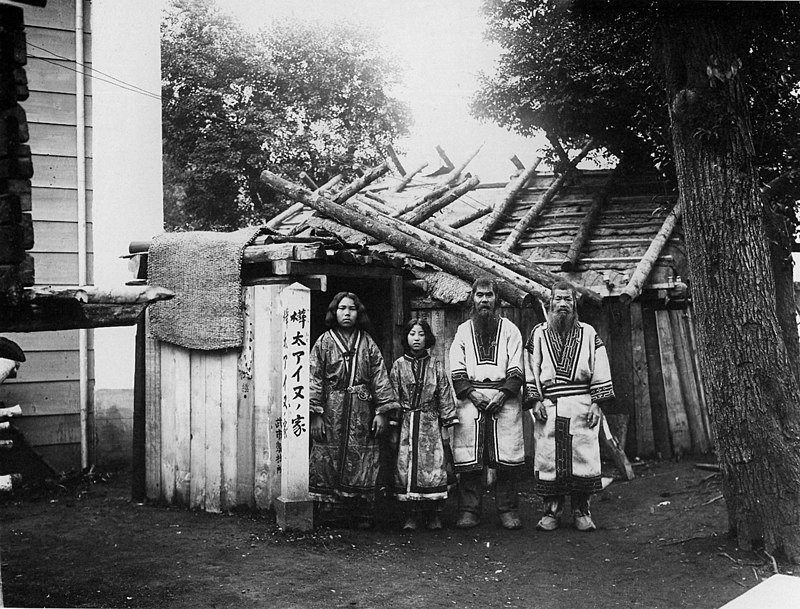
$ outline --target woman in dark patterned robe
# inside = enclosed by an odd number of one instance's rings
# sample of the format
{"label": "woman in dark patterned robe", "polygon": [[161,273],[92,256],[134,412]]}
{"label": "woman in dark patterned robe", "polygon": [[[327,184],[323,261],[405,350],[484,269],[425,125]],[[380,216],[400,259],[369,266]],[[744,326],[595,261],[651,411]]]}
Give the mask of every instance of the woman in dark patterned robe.
{"label": "woman in dark patterned robe", "polygon": [[420,517],[425,517],[429,530],[442,529],[439,513],[448,495],[447,464],[448,443],[443,440],[442,429],[450,427],[458,422],[450,385],[440,363],[429,356],[428,349],[435,344],[435,338],[428,323],[421,319],[412,319],[404,328],[406,354],[394,362],[390,375],[391,380],[398,394],[402,411],[402,421],[395,480],[396,496],[401,501],[408,502],[409,514],[403,528],[407,530],[417,530]]}
{"label": "woman in dark patterned robe", "polygon": [[332,516],[345,515],[354,518],[359,528],[370,528],[373,523],[374,502],[379,462],[379,438],[388,426],[388,413],[399,408],[381,353],[372,338],[364,329],[369,321],[363,305],[354,293],[341,292],[332,299],[325,320],[329,329],[315,342],[310,359],[310,401],[312,445],[310,459],[309,491],[312,498],[326,506]]}

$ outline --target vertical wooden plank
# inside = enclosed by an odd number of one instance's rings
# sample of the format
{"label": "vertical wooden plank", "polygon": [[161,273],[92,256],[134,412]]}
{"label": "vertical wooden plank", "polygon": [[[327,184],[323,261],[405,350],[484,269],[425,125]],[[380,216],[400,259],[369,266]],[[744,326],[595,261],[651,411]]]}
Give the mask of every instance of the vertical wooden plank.
{"label": "vertical wooden plank", "polygon": [[161,444],[161,496],[167,503],[172,503],[175,497],[176,475],[176,459],[177,447],[175,401],[176,390],[177,366],[176,359],[177,347],[163,341],[160,345],[161,351]]}
{"label": "vertical wooden plank", "polygon": [[134,503],[142,503],[146,497],[146,357],[146,319],[143,311],[139,316],[136,323],[133,404],[132,453],[131,476],[131,498]]}
{"label": "vertical wooden plank", "polygon": [[699,397],[692,364],[692,357],[689,347],[684,324],[685,311],[671,310],[669,314],[674,338],[676,364],[680,378],[683,397],[694,451],[704,454],[710,451],[710,447],[702,417]]}
{"label": "vertical wooden plank", "polygon": [[713,449],[714,442],[713,431],[710,422],[705,394],[704,382],[700,370],[699,355],[695,332],[694,318],[691,305],[686,309],[686,323],[688,342],[692,357],[693,370],[700,400],[701,414],[704,424],[707,436],[709,439],[710,445]]}
{"label": "vertical wooden plank", "polygon": [[145,429],[146,443],[145,448],[146,470],[146,495],[148,499],[155,500],[160,498],[161,492],[161,351],[159,342],[148,336],[146,340],[146,375],[145,398],[146,402],[145,411]]}
{"label": "vertical wooden plank", "polygon": [[192,351],[190,355],[190,397],[191,409],[190,424],[191,428],[190,445],[190,470],[191,474],[189,506],[194,509],[205,509],[205,482],[206,406],[206,352]]}
{"label": "vertical wooden plank", "polygon": [[173,347],[175,358],[175,374],[173,403],[175,411],[175,442],[176,446],[175,463],[175,501],[184,506],[189,506],[191,473],[191,383],[190,350],[180,347]]}
{"label": "vertical wooden plank", "polygon": [[238,385],[238,351],[234,350],[222,351],[220,358],[221,447],[222,451],[222,484],[220,494],[220,502],[222,510],[229,510],[237,505],[237,447],[238,401],[237,397]]}
{"label": "vertical wooden plank", "polygon": [[420,311],[422,317],[427,318],[437,342],[431,352],[431,357],[439,361],[443,366],[444,371],[449,375],[449,367],[448,354],[450,345],[452,342],[452,336],[448,336],[444,311],[441,309],[429,309],[425,311]]}
{"label": "vertical wooden plank", "polygon": [[254,395],[253,426],[254,460],[254,494],[256,507],[267,510],[280,493],[280,445],[278,434],[281,413],[282,335],[281,315],[278,304],[281,291],[285,285],[255,286],[254,299],[255,317],[253,331],[256,348],[254,353],[253,368]]}
{"label": "vertical wooden plank", "polygon": [[675,359],[675,347],[668,310],[659,310],[655,312],[659,344],[659,349],[666,401],[670,432],[675,454],[679,456],[690,451],[692,447],[688,421],[683,401],[679,376]]}
{"label": "vertical wooden plank", "polygon": [[386,364],[389,365],[398,358],[402,356],[404,351],[402,331],[405,323],[405,298],[403,282],[403,276],[399,275],[393,275],[390,279],[390,307],[392,343],[391,358]]}
{"label": "vertical wooden plank", "polygon": [[205,355],[205,389],[204,394],[205,404],[202,408],[205,413],[206,422],[205,429],[206,433],[204,450],[205,460],[205,511],[217,513],[221,511],[220,496],[222,481],[222,440],[221,436],[222,424],[221,397],[221,351],[212,351]]}
{"label": "vertical wooden plank", "polygon": [[253,325],[255,317],[254,300],[254,286],[246,287],[245,306],[245,343],[239,357],[237,376],[238,380],[237,399],[237,498],[239,505],[254,506],[254,476],[253,407],[254,403],[252,369],[252,358],[256,347],[253,335]]}
{"label": "vertical wooden plank", "polygon": [[655,454],[655,450],[647,359],[641,305],[635,301],[631,306],[631,336],[634,392],[637,438],[636,454],[641,457],[650,457]]}
{"label": "vertical wooden plank", "polygon": [[656,453],[657,458],[669,459],[673,457],[672,445],[667,414],[666,398],[664,390],[664,384],[660,358],[658,336],[655,317],[655,313],[652,309],[642,308],[642,316],[649,388],[653,428],[653,434]]}
{"label": "vertical wooden plank", "polygon": [[[617,297],[613,299],[604,299],[603,306],[607,313],[609,336],[609,343],[607,347],[615,396],[613,403],[604,407],[603,410],[623,450],[630,450],[631,442],[635,446],[636,431],[635,426],[631,340],[631,329],[629,308],[621,303]],[[628,433],[623,436],[622,429],[626,422],[624,417],[627,417],[627,425]],[[613,415],[623,415],[622,420]]]}

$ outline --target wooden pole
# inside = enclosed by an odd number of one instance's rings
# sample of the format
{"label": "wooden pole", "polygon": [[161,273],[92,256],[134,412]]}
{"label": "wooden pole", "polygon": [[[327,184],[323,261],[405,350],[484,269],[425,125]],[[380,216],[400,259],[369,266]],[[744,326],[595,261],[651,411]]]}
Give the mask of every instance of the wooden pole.
{"label": "wooden pole", "polygon": [[612,174],[598,193],[594,196],[590,206],[580,224],[571,244],[566,256],[566,260],[561,264],[561,270],[567,272],[575,271],[580,254],[592,228],[594,225],[603,205],[608,198],[615,179],[615,173]]}
{"label": "wooden pole", "polygon": [[428,162],[423,162],[403,176],[402,180],[394,187],[390,190],[396,193],[402,191],[411,181],[418,173],[428,166]]}
{"label": "wooden pole", "polygon": [[473,176],[451,189],[442,196],[438,198],[421,205],[416,209],[408,213],[402,220],[414,226],[429,218],[477,186],[481,182],[477,176]]}
{"label": "wooden pole", "polygon": [[682,207],[680,199],[665,219],[659,231],[652,241],[647,251],[638,264],[628,283],[620,295],[621,302],[629,302],[638,297],[654,265],[671,234],[682,212]]}
{"label": "wooden pole", "polygon": [[[549,288],[563,278],[550,272],[533,262],[518,255],[509,253],[469,235],[458,232],[450,227],[429,220],[422,226],[428,231],[442,238],[450,240],[471,250],[478,254],[498,263],[542,286]],[[580,297],[593,304],[599,306],[602,301],[601,296],[590,289],[580,286],[575,286]],[[546,303],[549,298],[549,293],[540,289],[538,292]]]}
{"label": "wooden pole", "polygon": [[387,148],[390,157],[396,168],[398,172],[401,176],[406,176],[406,171],[401,162],[395,150],[391,144]]}
{"label": "wooden pole", "polygon": [[[264,224],[266,227],[272,229],[278,226],[285,220],[300,212],[304,207],[302,203],[294,203],[285,210],[279,213]],[[340,182],[343,178],[343,174],[340,173],[315,190],[319,192],[323,192],[328,190]]]}
{"label": "wooden pole", "polygon": [[449,224],[449,227],[455,229],[465,226],[491,213],[492,209],[488,207],[479,207],[472,213]]}
{"label": "wooden pole", "polygon": [[532,206],[521,220],[517,224],[506,239],[502,246],[505,251],[511,251],[518,243],[524,233],[527,229],[538,217],[544,208],[555,196],[569,177],[571,176],[578,164],[594,146],[594,140],[592,137],[584,146],[575,158],[560,176],[556,179],[538,202]]}
{"label": "wooden pole", "polygon": [[437,153],[443,162],[445,167],[449,170],[453,169],[454,165],[447,155],[445,151],[440,145],[435,145],[435,149]]}
{"label": "wooden pole", "polygon": [[136,323],[133,405],[132,456],[131,497],[133,501],[139,503],[144,501],[146,497],[146,456],[145,452],[146,432],[146,422],[145,413],[146,409],[145,396],[146,373],[145,356],[146,338],[145,315],[143,310]]}
{"label": "wooden pole", "polygon": [[416,199],[402,208],[389,214],[392,218],[398,218],[410,212],[429,201],[439,198],[449,190],[449,186],[446,184],[442,184],[427,193],[423,196]]}
{"label": "wooden pole", "polygon": [[533,282],[496,264],[490,262],[462,248],[455,246],[425,231],[389,217],[354,199],[345,207],[320,195],[316,195],[301,186],[290,182],[268,171],[261,173],[262,181],[291,198],[303,202],[309,206],[350,227],[363,232],[419,259],[429,261],[446,271],[470,282],[485,274],[500,280],[498,287],[501,298],[517,306],[529,306],[532,300]]}
{"label": "wooden pole", "polygon": [[475,158],[482,148],[484,144],[481,144],[469,157],[458,166],[453,168],[452,170],[441,179],[441,183],[448,184],[453,182],[458,179],[461,174],[468,164]]}
{"label": "wooden pole", "polygon": [[547,133],[546,136],[562,163],[566,165],[570,164],[569,158],[560,141],[557,136],[551,133]]}
{"label": "wooden pole", "polygon": [[[538,284],[533,295],[547,302],[549,298],[549,292],[542,290],[540,286],[550,287],[563,278],[516,254],[505,252],[494,246],[478,239],[468,234],[461,233],[453,228],[430,219],[424,222],[421,228],[435,236],[453,243],[502,266]],[[601,305],[602,299],[596,292],[582,286],[575,286],[576,290],[581,298],[597,306]],[[373,196],[377,204],[373,206],[377,211],[385,213],[387,207],[379,197]]]}
{"label": "wooden pole", "polygon": [[517,171],[517,172],[521,172],[525,170],[525,166],[524,165],[521,161],[516,154],[511,157],[510,156],[510,160],[515,167]]}
{"label": "wooden pole", "polygon": [[508,210],[510,206],[535,172],[542,158],[536,157],[529,168],[523,170],[519,176],[509,182],[504,191],[502,198],[495,207],[480,237],[484,241],[488,239]]}
{"label": "wooden pole", "polygon": [[389,171],[388,163],[384,161],[377,166],[371,169],[360,178],[350,183],[334,197],[334,201],[338,203],[342,203],[365,187],[373,182],[385,174]]}

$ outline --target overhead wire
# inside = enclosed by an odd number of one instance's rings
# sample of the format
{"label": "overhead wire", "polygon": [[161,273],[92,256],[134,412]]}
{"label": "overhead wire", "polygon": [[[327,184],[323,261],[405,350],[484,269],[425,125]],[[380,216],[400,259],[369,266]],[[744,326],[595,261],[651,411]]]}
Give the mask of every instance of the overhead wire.
{"label": "overhead wire", "polygon": [[[155,99],[161,101],[161,95],[153,93],[138,86],[85,65],[85,70],[90,73],[86,74],[92,79],[100,82],[104,82],[131,92]],[[67,57],[58,54],[50,50],[30,42],[27,42],[28,46],[50,54],[56,59],[77,65],[76,61]],[[30,56],[33,58],[58,67],[77,73],[77,68],[63,64],[46,57]],[[104,77],[94,75],[99,74]]]}

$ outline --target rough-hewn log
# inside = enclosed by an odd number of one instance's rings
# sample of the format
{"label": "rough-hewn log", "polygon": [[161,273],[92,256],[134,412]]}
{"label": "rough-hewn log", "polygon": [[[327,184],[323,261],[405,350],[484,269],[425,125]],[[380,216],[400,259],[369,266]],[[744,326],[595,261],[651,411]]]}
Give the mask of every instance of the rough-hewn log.
{"label": "rough-hewn log", "polygon": [[533,205],[513,229],[502,245],[503,250],[510,251],[516,246],[524,233],[527,229],[538,217],[544,208],[555,196],[569,177],[574,173],[576,167],[594,146],[594,140],[592,137],[584,146],[578,154],[564,171],[553,183],[537,203]]}
{"label": "rough-hewn log", "polygon": [[319,243],[290,243],[269,244],[249,246],[244,248],[242,260],[243,264],[250,264],[282,259],[310,260],[319,259],[324,259],[326,255],[325,246]]}
{"label": "rough-hewn log", "polygon": [[474,212],[449,224],[450,228],[456,229],[467,225],[491,213],[492,209],[488,207],[478,207]]}
{"label": "rough-hewn log", "polygon": [[401,192],[411,181],[418,173],[428,166],[428,162],[423,162],[403,176],[402,180],[395,186],[391,190],[391,192]]}
{"label": "rough-hewn log", "polygon": [[31,303],[64,299],[76,301],[80,303],[133,305],[172,299],[176,295],[170,290],[157,286],[135,286],[110,289],[103,289],[93,286],[85,286],[78,288],[55,288],[47,286],[24,289],[24,299]]}
{"label": "rough-hewn log", "polygon": [[664,247],[681,215],[682,205],[680,199],[665,219],[659,231],[653,239],[647,251],[637,265],[628,283],[620,295],[620,300],[624,303],[631,301],[639,296],[655,263]]}
{"label": "rough-hewn log", "polygon": [[316,195],[301,186],[290,182],[268,171],[261,173],[262,181],[291,198],[302,202],[348,226],[390,244],[399,250],[436,265],[448,272],[471,281],[482,275],[489,275],[499,279],[500,298],[518,306],[529,306],[532,301],[533,282],[499,265],[490,262],[466,250],[422,230],[386,216],[357,200],[351,200],[345,207],[320,195]]}
{"label": "rough-hewn log", "polygon": [[477,176],[465,180],[438,198],[424,203],[400,219],[414,226],[429,218],[477,186],[481,182]]}
{"label": "rough-hewn log", "polygon": [[459,179],[460,175],[469,163],[475,158],[484,145],[482,144],[469,156],[460,164],[452,169],[450,172],[441,178],[440,182],[444,184],[449,184]]}
{"label": "rough-hewn log", "polygon": [[[285,210],[281,212],[266,222],[265,226],[271,229],[275,228],[288,218],[289,218],[301,211],[304,206],[300,203],[294,203]],[[336,175],[321,186],[315,190],[318,192],[323,192],[328,190],[340,182],[344,178],[342,173]]]}
{"label": "rough-hewn log", "polygon": [[[507,268],[545,288],[549,288],[555,283],[563,278],[518,255],[503,251],[498,248],[469,235],[460,233],[449,227],[428,219],[421,227],[435,235],[453,242]],[[580,286],[575,286],[581,298],[596,305],[600,305],[602,300],[598,294],[587,288]],[[549,297],[549,292],[540,288],[535,295],[546,302]]]}
{"label": "rough-hewn log", "polygon": [[562,271],[569,272],[574,270],[581,252],[591,230],[594,225],[603,205],[608,198],[615,179],[615,173],[612,174],[598,193],[593,198],[589,208],[579,225],[566,256],[566,259],[561,267]]}
{"label": "rough-hewn log", "polygon": [[[551,272],[532,261],[515,254],[503,251],[494,246],[469,235],[460,233],[451,226],[444,225],[432,219],[428,219],[420,227],[435,236],[451,242],[491,261],[501,265],[518,274],[529,279],[539,285],[549,288],[556,282],[564,278]],[[603,299],[592,290],[581,286],[575,286],[580,297],[586,301],[599,306]],[[372,206],[377,211],[385,214],[389,208],[380,197],[373,195],[368,205]],[[546,302],[550,295],[547,291],[537,287],[532,295]]]}
{"label": "rough-hewn log", "polygon": [[349,184],[334,197],[334,201],[338,203],[342,203],[357,193],[365,187],[384,175],[389,171],[388,162],[384,162],[366,172],[363,176],[354,181]]}
{"label": "rough-hewn log", "polygon": [[124,326],[134,325],[145,304],[104,304],[82,303],[76,300],[57,300],[46,304],[18,309],[13,318],[0,318],[0,332],[29,332]]}
{"label": "rough-hewn log", "polygon": [[481,240],[487,240],[506,213],[510,206],[535,172],[542,159],[536,157],[530,167],[523,170],[521,174],[509,182],[504,191],[501,200],[494,207],[494,209],[480,237]]}
{"label": "rough-hewn log", "polygon": [[443,162],[444,166],[447,170],[451,170],[454,166],[454,165],[448,156],[445,151],[440,145],[436,145],[435,149],[440,158]]}
{"label": "rough-hewn log", "polygon": [[390,216],[394,218],[398,218],[410,212],[429,201],[437,199],[446,193],[450,187],[446,184],[442,184],[406,205],[400,209],[392,212]]}
{"label": "rough-hewn log", "polygon": [[401,162],[395,150],[392,145],[388,145],[387,150],[390,157],[395,166],[398,173],[402,176],[406,176],[406,171]]}

